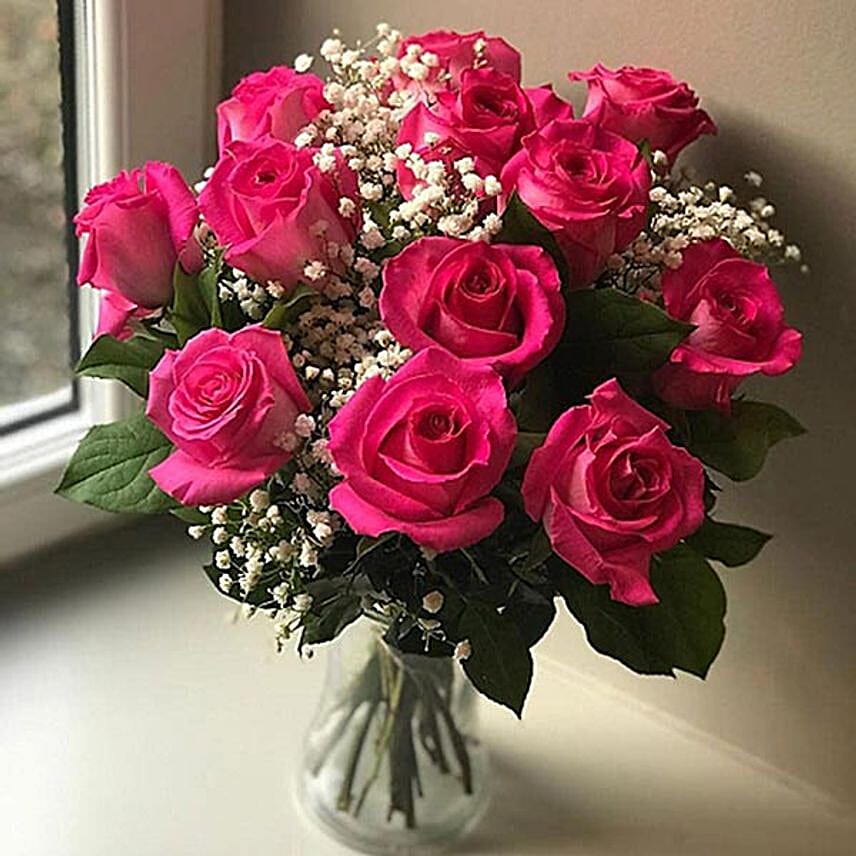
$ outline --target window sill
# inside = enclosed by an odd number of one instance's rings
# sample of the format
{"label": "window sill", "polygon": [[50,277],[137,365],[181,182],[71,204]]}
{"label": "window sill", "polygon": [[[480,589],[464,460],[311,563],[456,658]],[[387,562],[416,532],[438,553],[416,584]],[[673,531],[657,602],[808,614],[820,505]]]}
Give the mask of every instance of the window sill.
{"label": "window sill", "polygon": [[[4,726],[0,742],[0,817],[8,856],[97,856],[101,854],[202,853],[225,856],[241,853],[309,853],[326,856],[351,852],[321,836],[302,816],[291,795],[304,733],[319,695],[324,669],[323,657],[301,662],[291,653],[275,655],[269,621],[233,622],[234,608],[211,588],[197,567],[204,551],[174,526],[151,520],[138,528],[112,533],[46,559],[40,568],[41,601],[4,597],[6,612],[0,625],[0,685],[6,688],[0,706]],[[483,705],[484,732],[494,758],[493,802],[485,820],[460,853],[668,856],[850,854],[856,827],[823,798],[699,735],[688,734],[634,701],[577,674],[569,665],[541,656],[523,724],[495,705]]]}

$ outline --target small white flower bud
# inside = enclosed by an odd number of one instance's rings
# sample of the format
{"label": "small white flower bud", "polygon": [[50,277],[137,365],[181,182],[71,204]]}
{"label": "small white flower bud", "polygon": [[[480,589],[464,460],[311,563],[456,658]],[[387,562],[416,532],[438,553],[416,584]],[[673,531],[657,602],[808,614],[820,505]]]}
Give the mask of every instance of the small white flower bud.
{"label": "small white flower bud", "polygon": [[472,653],[472,648],[468,638],[457,643],[454,650],[453,657],[458,662],[468,659]]}
{"label": "small white flower bud", "polygon": [[484,180],[484,191],[487,196],[492,197],[498,196],[502,191],[502,186],[498,178],[493,175],[487,175]]}
{"label": "small white flower bud", "polygon": [[294,65],[295,70],[300,73],[303,73],[309,70],[313,62],[313,57],[305,53],[302,53],[295,58]]}
{"label": "small white flower bud", "polygon": [[313,601],[313,597],[306,592],[297,594],[294,598],[293,607],[296,612],[304,613],[310,611]]}
{"label": "small white flower bud", "polygon": [[298,437],[307,438],[312,434],[316,426],[315,420],[310,414],[299,414],[295,420],[294,427],[294,432]]}
{"label": "small white flower bud", "polygon": [[249,497],[250,505],[253,511],[260,512],[264,511],[270,505],[270,497],[268,491],[261,489],[254,489]]}
{"label": "small white flower bud", "polygon": [[441,592],[436,590],[426,594],[422,600],[422,606],[425,611],[431,614],[436,614],[442,609],[444,602],[444,597]]}

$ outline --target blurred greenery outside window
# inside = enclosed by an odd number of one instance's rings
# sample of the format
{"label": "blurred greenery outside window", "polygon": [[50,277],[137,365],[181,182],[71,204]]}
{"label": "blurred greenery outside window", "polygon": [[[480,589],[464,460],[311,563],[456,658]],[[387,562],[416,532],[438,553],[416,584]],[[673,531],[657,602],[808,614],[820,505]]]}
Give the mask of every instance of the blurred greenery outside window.
{"label": "blurred greenery outside window", "polygon": [[[73,81],[66,78],[64,91],[61,69],[60,32],[63,40],[62,67],[72,69],[70,4],[53,0],[0,0],[0,263],[3,269],[0,279],[0,430],[7,433],[21,423],[75,405],[75,393],[70,371],[77,344],[70,331],[75,327],[76,295],[70,281],[66,207],[68,199],[74,200],[75,188],[67,186],[70,177],[63,168],[63,94],[73,96]],[[66,112],[73,122],[71,108]]]}

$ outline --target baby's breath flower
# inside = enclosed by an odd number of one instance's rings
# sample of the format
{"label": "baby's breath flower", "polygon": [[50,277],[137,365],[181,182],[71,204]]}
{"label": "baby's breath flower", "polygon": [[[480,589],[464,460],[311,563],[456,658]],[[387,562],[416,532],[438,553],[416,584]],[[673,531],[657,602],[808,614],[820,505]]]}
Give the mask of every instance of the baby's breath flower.
{"label": "baby's breath flower", "polygon": [[313,598],[309,593],[302,592],[294,596],[293,608],[296,612],[305,613],[311,609],[313,602]]}
{"label": "baby's breath flower", "polygon": [[422,606],[425,611],[432,614],[436,614],[442,609],[444,602],[444,597],[441,592],[436,590],[426,594],[423,598],[422,602]]}
{"label": "baby's breath flower", "polygon": [[465,639],[457,643],[454,649],[453,657],[456,661],[460,662],[469,658],[472,654],[472,647],[469,640]]}
{"label": "baby's breath flower", "polygon": [[294,67],[297,72],[303,73],[309,70],[313,62],[313,57],[305,53],[301,53],[295,58]]}

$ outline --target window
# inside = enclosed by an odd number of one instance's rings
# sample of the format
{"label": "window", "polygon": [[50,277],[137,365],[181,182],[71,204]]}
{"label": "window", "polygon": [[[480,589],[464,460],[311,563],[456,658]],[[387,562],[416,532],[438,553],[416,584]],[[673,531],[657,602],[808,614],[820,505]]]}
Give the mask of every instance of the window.
{"label": "window", "polygon": [[149,158],[175,162],[192,184],[214,154],[213,106],[220,92],[220,0],[110,0],[0,0],[0,350],[0,513],[3,519],[0,563],[104,519],[104,515],[52,496],[53,488],[71,451],[89,425],[120,417],[132,404],[118,388],[104,382],[72,379],[70,368],[91,339],[97,309],[95,295],[74,285],[78,249],[68,215],[78,209],[83,190]]}
{"label": "window", "polygon": [[69,4],[62,4],[58,15],[55,0],[0,0],[0,260],[0,315],[4,320],[5,333],[0,338],[0,433],[10,433],[26,422],[75,407],[76,388],[69,376],[69,362],[77,357],[76,304],[67,286],[76,266],[76,247],[67,230],[69,208],[76,204],[76,153],[73,73],[74,65],[74,33]]}

